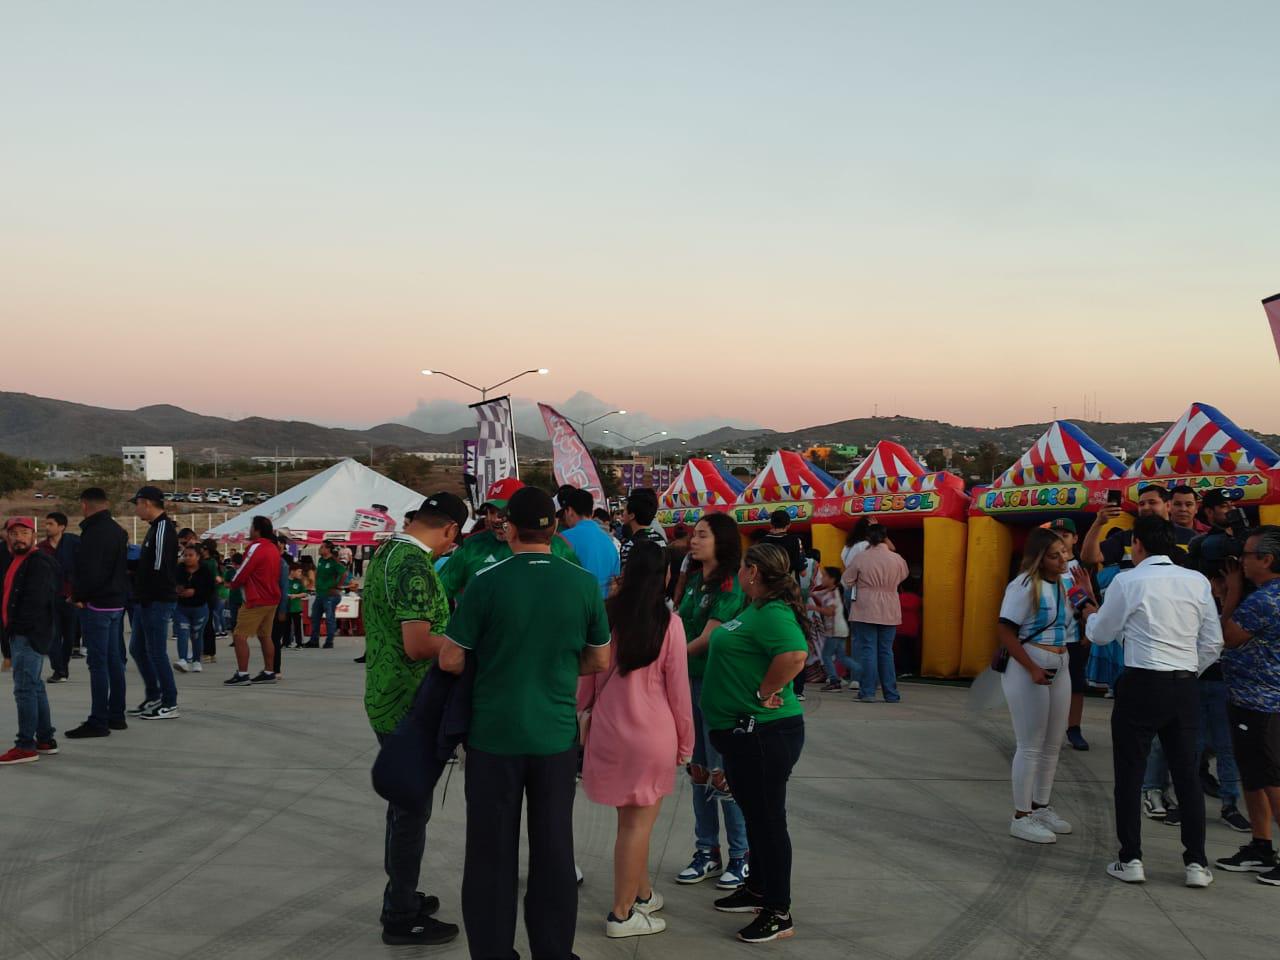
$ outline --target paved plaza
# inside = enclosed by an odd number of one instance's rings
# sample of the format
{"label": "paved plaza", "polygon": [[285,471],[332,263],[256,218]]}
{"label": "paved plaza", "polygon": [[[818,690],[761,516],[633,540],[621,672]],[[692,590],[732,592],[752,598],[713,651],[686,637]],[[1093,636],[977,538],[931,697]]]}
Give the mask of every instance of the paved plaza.
{"label": "paved plaza", "polygon": [[[1148,883],[1130,888],[1106,877],[1102,868],[1114,855],[1107,700],[1089,700],[1084,728],[1094,747],[1086,754],[1064,751],[1054,804],[1077,828],[1053,847],[1031,845],[1008,838],[1010,727],[1003,709],[970,715],[963,687],[906,684],[901,705],[855,704],[847,695],[812,693],[807,705],[807,744],[790,789],[797,936],[789,942],[748,947],[730,939],[745,919],[714,912],[711,884],[682,889],[670,880],[691,855],[692,818],[686,781],[664,806],[654,837],[651,866],[666,900],[666,934],[611,942],[602,935],[610,898],[614,812],[578,797],[575,847],[588,880],[581,892],[577,953],[585,960],[598,958],[778,955],[818,958],[1212,958],[1273,956],[1280,936],[1280,893],[1245,876],[1217,871],[1210,890],[1185,889],[1176,829],[1144,821]],[[4,960],[125,960],[269,958],[466,957],[465,938],[443,948],[388,948],[379,941],[384,806],[369,788],[375,745],[361,708],[360,641],[340,640],[338,650],[286,652],[283,683],[267,688],[223,688],[233,658],[220,641],[219,662],[198,676],[179,675],[181,720],[143,722],[106,740],[66,742],[60,755],[0,772],[0,957]],[[441,897],[440,919],[460,922],[459,892],[464,830],[463,771],[455,770],[431,822],[421,888]],[[71,682],[49,688],[55,723],[63,731],[85,718],[89,691],[83,661],[74,661]],[[1219,823],[1210,807],[1209,857],[1234,851],[1243,838]],[[1,717],[14,722],[7,674]],[[132,704],[141,691],[131,667]]]}

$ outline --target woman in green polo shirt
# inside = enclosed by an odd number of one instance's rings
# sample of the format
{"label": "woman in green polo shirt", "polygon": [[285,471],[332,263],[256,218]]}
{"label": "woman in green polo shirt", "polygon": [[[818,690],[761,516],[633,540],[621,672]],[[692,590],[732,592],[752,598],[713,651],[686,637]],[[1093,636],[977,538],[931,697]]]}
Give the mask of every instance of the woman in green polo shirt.
{"label": "woman in green polo shirt", "polygon": [[724,623],[711,634],[708,659],[702,685],[701,710],[710,731],[711,744],[722,754],[730,788],[744,816],[751,850],[751,871],[745,883],[732,894],[715,902],[716,909],[725,912],[758,912],[753,922],[737,934],[741,941],[755,943],[790,937],[795,932],[790,914],[792,849],[786,822],[786,786],[791,771],[800,756],[804,740],[803,708],[793,693],[792,680],[803,669],[807,653],[804,605],[785,550],[764,542],[747,549],[738,578],[750,604],[733,620]]}

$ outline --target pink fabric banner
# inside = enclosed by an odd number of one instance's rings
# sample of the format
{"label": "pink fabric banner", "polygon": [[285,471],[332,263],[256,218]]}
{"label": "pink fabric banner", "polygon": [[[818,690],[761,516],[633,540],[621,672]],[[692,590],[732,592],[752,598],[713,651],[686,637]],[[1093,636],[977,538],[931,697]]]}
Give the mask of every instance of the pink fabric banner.
{"label": "pink fabric banner", "polygon": [[1280,358],[1280,293],[1262,301],[1266,313],[1269,321],[1278,356]]}
{"label": "pink fabric banner", "polygon": [[538,406],[543,418],[553,451],[553,474],[558,485],[567,485],[591,491],[596,507],[605,506],[606,500],[602,485],[594,462],[587,447],[572,424],[552,407],[539,402]]}

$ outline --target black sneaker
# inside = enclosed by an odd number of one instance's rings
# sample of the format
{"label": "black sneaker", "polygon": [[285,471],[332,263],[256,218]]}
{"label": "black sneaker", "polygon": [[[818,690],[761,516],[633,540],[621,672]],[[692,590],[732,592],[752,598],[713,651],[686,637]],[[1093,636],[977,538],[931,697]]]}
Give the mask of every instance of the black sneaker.
{"label": "black sneaker", "polygon": [[56,739],[52,738],[46,741],[37,741],[37,752],[41,755],[55,755],[59,753],[59,748]]}
{"label": "black sneaker", "polygon": [[118,719],[110,719],[108,722],[108,729],[113,730],[120,731],[128,729],[127,720],[122,717]]}
{"label": "black sneaker", "polygon": [[252,684],[273,684],[277,682],[277,677],[275,673],[262,671],[248,681]]}
{"label": "black sneaker", "polygon": [[247,685],[252,681],[248,673],[241,673],[237,671],[231,677],[223,682],[224,685]]}
{"label": "black sneaker", "polygon": [[1207,759],[1202,761],[1199,771],[1199,776],[1201,783],[1203,793],[1208,796],[1217,799],[1221,799],[1221,791],[1220,784],[1217,778],[1210,772]]}
{"label": "black sneaker", "polygon": [[1221,820],[1230,828],[1238,832],[1249,833],[1253,830],[1249,820],[1243,816],[1234,804],[1227,804],[1221,808]]}
{"label": "black sneaker", "polygon": [[65,732],[64,736],[68,739],[84,739],[105,737],[110,736],[111,730],[104,727],[99,727],[91,724],[86,721],[79,726],[71,730]]}
{"label": "black sneaker", "polygon": [[362,654],[360,657],[353,658],[353,662],[358,663],[366,663],[366,655]]}
{"label": "black sneaker", "polygon": [[459,935],[459,926],[439,921],[431,917],[420,917],[410,923],[388,924],[383,926],[382,939],[383,943],[389,945],[438,945],[450,942]]}
{"label": "black sneaker", "polygon": [[744,884],[728,896],[715,900],[713,905],[717,911],[729,913],[755,913],[762,910],[762,897],[750,891]]}
{"label": "black sneaker", "polygon": [[1258,882],[1275,886],[1280,886],[1280,867],[1276,867],[1264,873],[1260,873],[1257,878]]}
{"label": "black sneaker", "polygon": [[1165,790],[1164,797],[1166,809],[1166,816],[1163,821],[1166,825],[1173,826],[1178,826],[1181,822],[1180,808],[1174,796],[1171,791]]}
{"label": "black sneaker", "polygon": [[71,659],[83,659],[85,656],[83,652],[78,648],[72,650],[71,655]]}
{"label": "black sneaker", "polygon": [[145,701],[136,707],[127,711],[127,715],[138,716],[161,705],[161,699],[159,699]]}
{"label": "black sneaker", "polygon": [[748,943],[760,943],[789,938],[794,936],[794,924],[790,915],[767,909],[762,909],[751,924],[739,931],[737,935],[738,940]]}
{"label": "black sneaker", "polygon": [[1218,867],[1228,872],[1265,872],[1277,867],[1278,863],[1275,852],[1270,846],[1261,846],[1256,841],[1252,841],[1243,846],[1232,856],[1219,858],[1215,862]]}
{"label": "black sneaker", "polygon": [[421,892],[417,892],[419,903],[418,918],[427,918],[432,916],[438,911],[440,904],[438,897],[431,895],[427,895]]}

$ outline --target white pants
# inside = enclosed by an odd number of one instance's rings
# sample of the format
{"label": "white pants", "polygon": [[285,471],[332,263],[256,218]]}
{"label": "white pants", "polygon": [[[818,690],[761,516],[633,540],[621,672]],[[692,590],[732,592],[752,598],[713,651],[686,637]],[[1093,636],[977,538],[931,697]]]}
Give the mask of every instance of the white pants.
{"label": "white pants", "polygon": [[1046,670],[1058,670],[1050,686],[1035,684],[1027,670],[1012,657],[1002,678],[1003,691],[1011,713],[1017,746],[1012,763],[1012,787],[1015,810],[1024,812],[1032,810],[1033,805],[1049,805],[1061,746],[1067,725],[1071,694],[1068,654],[1055,654],[1032,645],[1023,647],[1033,662]]}

